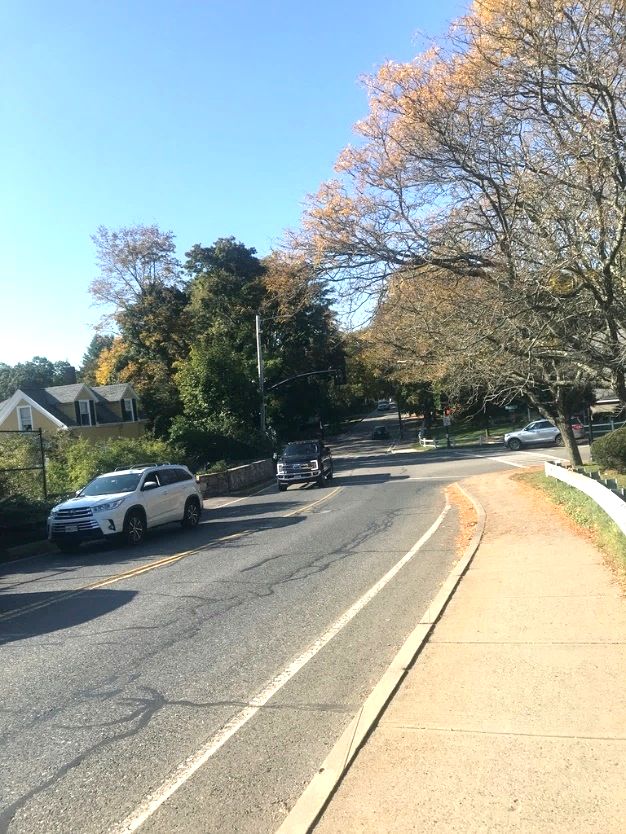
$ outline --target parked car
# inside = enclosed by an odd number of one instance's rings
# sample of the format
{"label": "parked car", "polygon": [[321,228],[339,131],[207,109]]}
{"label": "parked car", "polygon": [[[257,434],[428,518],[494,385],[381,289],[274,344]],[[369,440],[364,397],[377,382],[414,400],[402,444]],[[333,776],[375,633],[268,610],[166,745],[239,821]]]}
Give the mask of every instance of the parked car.
{"label": "parked car", "polygon": [[380,411],[388,411],[390,408],[390,403],[388,399],[380,399],[377,404],[377,410]]}
{"label": "parked car", "polygon": [[373,428],[371,435],[372,439],[376,440],[387,439],[390,435],[387,427],[382,425],[378,425]]}
{"label": "parked car", "polygon": [[291,442],[286,445],[280,456],[276,456],[277,462],[277,483],[280,491],[285,491],[290,484],[296,484],[315,482],[319,487],[323,487],[328,479],[332,479],[334,467],[330,448],[326,446],[322,440],[316,439],[312,440]]}
{"label": "parked car", "polygon": [[186,466],[167,464],[138,464],[133,466],[99,475],[78,492],[76,496],[53,507],[48,518],[48,537],[63,552],[75,551],[82,542],[109,539],[116,539],[130,545],[140,544],[147,529],[171,522],[179,522],[185,527],[195,527],[199,522],[203,504],[202,492],[193,475]]}
{"label": "parked car", "polygon": [[[548,444],[563,445],[563,439],[559,429],[549,420],[542,419],[531,422],[522,429],[506,433],[504,439],[505,445],[512,450],[516,451],[526,446]],[[573,418],[572,427],[575,439],[580,439],[585,436],[584,426]]]}

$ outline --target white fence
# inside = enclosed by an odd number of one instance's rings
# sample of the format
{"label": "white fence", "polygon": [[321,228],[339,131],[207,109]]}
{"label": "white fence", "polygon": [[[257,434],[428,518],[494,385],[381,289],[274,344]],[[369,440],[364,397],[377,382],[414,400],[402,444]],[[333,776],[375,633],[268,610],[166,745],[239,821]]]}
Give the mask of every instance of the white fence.
{"label": "white fence", "polygon": [[602,484],[585,475],[568,470],[561,466],[545,461],[545,472],[546,476],[554,477],[583,492],[591,497],[619,526],[622,532],[626,534],[626,501]]}

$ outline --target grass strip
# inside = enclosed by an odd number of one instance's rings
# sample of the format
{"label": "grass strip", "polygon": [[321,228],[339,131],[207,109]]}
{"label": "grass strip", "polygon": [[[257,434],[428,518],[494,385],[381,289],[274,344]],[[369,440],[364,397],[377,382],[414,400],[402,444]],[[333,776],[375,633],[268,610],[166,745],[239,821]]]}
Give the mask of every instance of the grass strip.
{"label": "grass strip", "polygon": [[579,526],[590,536],[594,543],[608,558],[622,577],[626,577],[626,537],[614,521],[591,497],[571,486],[557,479],[548,477],[542,472],[514,473],[512,479],[521,481],[545,494],[553,503],[564,511]]}

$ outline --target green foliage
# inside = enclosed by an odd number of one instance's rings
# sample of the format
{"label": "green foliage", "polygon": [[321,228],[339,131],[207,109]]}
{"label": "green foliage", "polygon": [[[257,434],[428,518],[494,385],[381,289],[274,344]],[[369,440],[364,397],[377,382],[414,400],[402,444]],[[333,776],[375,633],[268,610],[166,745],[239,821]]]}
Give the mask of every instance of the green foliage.
{"label": "green foliage", "polygon": [[[42,463],[39,442],[39,433],[0,434],[0,500],[15,499],[38,500],[43,497],[43,474],[40,468]],[[6,471],[8,470],[23,470],[21,471]]]}
{"label": "green foliage", "polygon": [[210,333],[220,336],[230,344],[232,350],[243,352],[248,359],[253,358],[255,351],[255,316],[261,307],[266,292],[261,279],[265,272],[265,268],[257,257],[255,249],[246,247],[231,237],[219,239],[210,247],[203,247],[197,244],[186,254],[185,270],[192,278],[189,289],[191,298],[190,308],[193,315],[195,335],[201,338]]}
{"label": "green foliage", "polygon": [[181,451],[173,444],[148,436],[136,439],[128,438],[119,438],[99,444],[91,443],[83,437],[76,437],[68,433],[59,433],[50,439],[48,474],[49,492],[55,495],[64,495],[75,491],[83,486],[99,473],[110,471],[117,467],[144,462],[180,461]]}
{"label": "green foliage", "polygon": [[29,387],[47,387],[66,384],[73,379],[73,367],[66,361],[53,362],[44,357],[35,356],[31,361],[11,366],[5,363],[0,363],[0,400],[8,399],[18,388]]}
{"label": "green foliage", "polygon": [[185,417],[178,417],[173,422],[170,434],[171,442],[182,449],[184,459],[194,471],[221,471],[214,468],[222,460],[239,461],[254,459],[269,452],[257,438],[257,434],[253,431],[247,438],[239,438],[228,436],[216,431],[190,424]]}
{"label": "green foliage", "polygon": [[258,411],[258,393],[247,362],[224,340],[220,339],[192,347],[187,363],[182,364],[176,378],[183,406],[183,415],[188,426],[242,440],[247,439],[255,430]]}
{"label": "green foliage", "polygon": [[592,455],[594,462],[598,463],[601,467],[614,470],[622,474],[626,473],[626,425],[599,438],[592,443]]}
{"label": "green foliage", "polygon": [[97,385],[96,374],[98,367],[98,361],[103,351],[108,350],[112,347],[114,339],[114,335],[103,335],[99,333],[95,334],[82,358],[82,363],[79,372],[80,380],[90,385]]}

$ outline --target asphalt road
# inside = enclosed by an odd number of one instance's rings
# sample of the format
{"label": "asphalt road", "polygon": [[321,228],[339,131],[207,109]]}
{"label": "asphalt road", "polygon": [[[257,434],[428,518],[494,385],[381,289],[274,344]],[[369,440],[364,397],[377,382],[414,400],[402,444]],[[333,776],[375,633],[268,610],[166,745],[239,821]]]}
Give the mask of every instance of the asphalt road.
{"label": "asphalt road", "polygon": [[370,692],[446,578],[456,558],[457,517],[454,508],[446,509],[445,486],[468,475],[533,464],[564,453],[558,448],[515,453],[499,449],[414,452],[368,439],[373,424],[385,423],[397,433],[397,413],[373,415],[334,447],[335,480],[324,490],[304,486],[279,493],[274,485],[236,502],[213,503],[195,532],[172,526],[154,532],[138,549],[89,548],[77,555],[40,556],[2,565],[0,571],[0,804],[0,833],[117,832],[139,830],[143,833],[247,832],[257,834],[275,831],[349,721]]}

